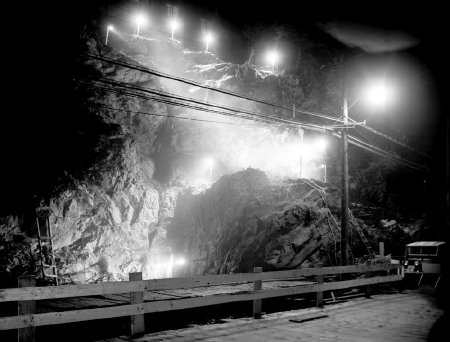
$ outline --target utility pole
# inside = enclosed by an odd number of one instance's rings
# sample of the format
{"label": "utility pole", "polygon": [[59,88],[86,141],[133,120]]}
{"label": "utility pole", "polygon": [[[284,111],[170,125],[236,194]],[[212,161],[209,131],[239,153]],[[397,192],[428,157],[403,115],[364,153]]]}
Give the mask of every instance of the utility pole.
{"label": "utility pole", "polygon": [[347,93],[345,76],[345,63],[343,66],[343,116],[344,126],[341,131],[341,149],[342,165],[341,188],[341,226],[340,249],[340,263],[342,267],[348,264],[348,250],[347,243],[349,220],[349,192],[348,159],[348,140],[347,136],[348,114]]}

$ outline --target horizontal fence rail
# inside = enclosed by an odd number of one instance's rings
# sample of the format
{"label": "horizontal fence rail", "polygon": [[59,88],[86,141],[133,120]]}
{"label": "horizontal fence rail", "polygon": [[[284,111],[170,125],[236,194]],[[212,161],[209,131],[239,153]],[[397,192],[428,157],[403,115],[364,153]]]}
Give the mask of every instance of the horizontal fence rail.
{"label": "horizontal fence rail", "polygon": [[265,281],[272,280],[282,280],[299,278],[309,276],[354,273],[361,273],[384,270],[387,271],[397,269],[399,265],[389,264],[385,264],[380,268],[381,265],[358,265],[299,269],[283,271],[266,272],[258,273],[247,273],[212,275],[200,276],[184,278],[174,278],[156,279],[137,281],[126,281],[79,285],[68,285],[37,287],[18,288],[0,289],[0,302],[11,301],[34,300],[55,299],[73,297],[126,293],[130,292],[163,290],[180,289],[211,286],[235,283],[250,283],[259,280]]}
{"label": "horizontal fence rail", "polygon": [[[200,287],[224,284],[248,283],[260,281],[293,279],[308,276],[317,276],[350,273],[365,273],[366,277],[357,279],[315,284],[302,285],[286,288],[248,291],[231,294],[220,294],[198,297],[134,303],[109,307],[53,312],[5,317],[0,317],[0,330],[29,328],[38,326],[58,324],[128,316],[133,316],[159,312],[192,308],[212,305],[244,301],[255,301],[270,298],[333,290],[398,281],[402,279],[400,272],[401,265],[391,264],[382,264],[380,265],[364,265],[329,267],[283,271],[221,275],[212,275],[187,278],[175,278],[119,282],[112,282],[100,284],[75,285],[44,287],[29,287],[0,290],[0,303],[11,301],[30,301],[109,294],[132,293],[157,290],[165,290]],[[369,273],[378,271],[385,271],[389,274],[384,276],[376,275],[371,277]],[[389,275],[392,270],[396,270],[397,275]]]}

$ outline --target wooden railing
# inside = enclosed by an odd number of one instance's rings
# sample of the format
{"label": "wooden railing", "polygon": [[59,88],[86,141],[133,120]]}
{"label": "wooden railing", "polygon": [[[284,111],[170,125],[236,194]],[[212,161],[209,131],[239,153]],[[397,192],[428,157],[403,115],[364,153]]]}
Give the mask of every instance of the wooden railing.
{"label": "wooden railing", "polygon": [[[112,282],[82,285],[67,285],[44,287],[35,287],[31,286],[15,288],[0,289],[0,303],[14,301],[21,303],[25,310],[19,311],[19,316],[0,317],[0,330],[16,329],[23,330],[25,336],[30,336],[26,332],[38,326],[76,322],[127,316],[131,316],[131,334],[138,334],[145,331],[143,315],[149,313],[185,309],[227,303],[245,301],[254,301],[254,317],[261,317],[261,299],[317,292],[318,305],[322,305],[323,291],[333,290],[398,281],[402,280],[401,271],[401,265],[387,264],[379,265],[363,265],[311,268],[270,272],[261,272],[261,268],[255,268],[255,273],[228,274],[199,276],[187,278],[175,278],[142,280],[141,273],[130,274],[130,281],[122,282]],[[114,294],[122,294],[130,292],[130,304],[98,308],[65,311],[61,312],[33,313],[35,301],[42,300]],[[199,297],[143,302],[143,292],[149,291],[192,288],[225,284],[248,283],[254,282],[254,290],[242,293],[213,295]],[[286,288],[264,290],[262,282],[270,280],[280,280],[293,279],[308,276],[317,276],[317,283]],[[324,275],[348,274],[349,273],[365,273],[365,278],[331,282],[324,282]],[[372,271],[378,273],[383,270],[387,275],[381,275],[371,276]],[[30,337],[22,339],[29,341]]]}

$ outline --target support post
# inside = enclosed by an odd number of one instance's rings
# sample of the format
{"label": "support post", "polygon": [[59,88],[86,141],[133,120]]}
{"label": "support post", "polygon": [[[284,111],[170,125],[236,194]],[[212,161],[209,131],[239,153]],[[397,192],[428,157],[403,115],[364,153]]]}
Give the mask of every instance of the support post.
{"label": "support post", "polygon": [[[36,307],[36,302],[33,300],[29,301],[18,301],[18,315],[30,315],[35,313]],[[35,327],[33,327],[18,329],[18,342],[35,342]],[[32,287],[36,286],[36,280],[35,276],[20,276],[18,279],[18,287]]]}
{"label": "support post", "polygon": [[349,220],[349,185],[348,162],[348,139],[347,135],[348,115],[347,93],[345,76],[345,64],[344,62],[343,81],[343,121],[344,127],[341,131],[341,169],[341,224],[340,265],[345,267],[348,263],[348,249],[347,244]]}
{"label": "support post", "polygon": [[[255,299],[257,300],[253,300],[253,316],[256,320],[261,318],[262,310],[262,299]],[[262,280],[258,280],[254,281],[253,286],[254,291],[258,291],[262,290]],[[254,267],[253,273],[261,273],[262,271],[262,267]]]}
{"label": "support post", "polygon": [[[131,315],[131,336],[135,336],[140,335],[145,333],[145,325],[144,314],[137,315]],[[139,304],[143,303],[143,292],[142,291],[138,292],[130,292],[130,304]],[[129,281],[137,281],[142,280],[142,272],[137,272],[135,273],[129,273]]]}
{"label": "support post", "polygon": [[[316,296],[316,306],[318,307],[322,307],[323,305],[323,291],[317,291]],[[323,284],[324,282],[324,275],[322,274],[318,275],[317,276],[317,284]],[[334,298],[334,295],[333,296]]]}
{"label": "support post", "polygon": [[[367,298],[371,298],[372,290],[372,286],[370,285],[366,285],[365,292],[365,297]],[[370,272],[366,272],[365,274],[365,278],[369,278],[371,277]]]}
{"label": "support post", "polygon": [[384,257],[384,242],[379,242],[379,255],[382,257]]}

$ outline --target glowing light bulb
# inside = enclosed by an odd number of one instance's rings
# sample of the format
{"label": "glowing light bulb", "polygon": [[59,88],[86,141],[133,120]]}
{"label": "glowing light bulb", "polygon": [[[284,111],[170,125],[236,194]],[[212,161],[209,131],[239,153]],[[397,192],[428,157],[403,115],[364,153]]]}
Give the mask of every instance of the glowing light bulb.
{"label": "glowing light bulb", "polygon": [[391,90],[384,81],[379,81],[372,84],[368,87],[366,89],[364,93],[364,96],[367,102],[371,104],[376,106],[380,106],[385,104],[390,100],[391,96]]}
{"label": "glowing light bulb", "polygon": [[109,44],[108,43],[109,33],[110,31],[114,31],[114,29],[112,25],[108,25],[107,27],[107,31],[106,36],[105,45]]}
{"label": "glowing light bulb", "polygon": [[274,50],[267,52],[266,58],[267,62],[272,66],[273,70],[275,70],[275,65],[279,63],[280,57],[279,53],[275,50]]}
{"label": "glowing light bulb", "polygon": [[209,45],[212,41],[213,40],[213,36],[211,32],[207,32],[204,37],[204,42],[205,40],[206,44],[205,52],[208,52],[209,46]]}
{"label": "glowing light bulb", "polygon": [[169,23],[171,30],[171,38],[174,39],[174,34],[176,30],[180,27],[180,23],[177,19],[173,18],[172,18]]}
{"label": "glowing light bulb", "polygon": [[133,21],[137,24],[136,34],[134,35],[139,36],[140,32],[140,27],[146,25],[147,23],[147,18],[141,13],[140,13],[135,16]]}

